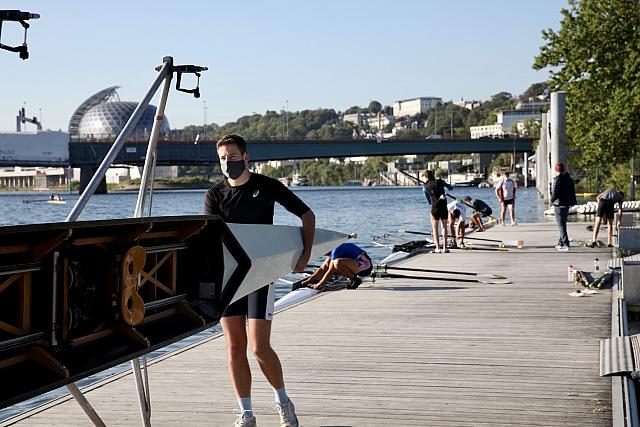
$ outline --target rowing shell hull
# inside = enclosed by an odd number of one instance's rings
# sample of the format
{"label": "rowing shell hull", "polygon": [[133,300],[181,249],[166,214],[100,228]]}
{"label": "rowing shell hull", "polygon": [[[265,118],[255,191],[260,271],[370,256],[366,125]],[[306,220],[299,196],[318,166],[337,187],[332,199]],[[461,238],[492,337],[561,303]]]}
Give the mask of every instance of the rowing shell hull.
{"label": "rowing shell hull", "polygon": [[[245,278],[241,284],[232,301],[233,302],[263,287],[292,272],[303,250],[302,231],[301,227],[280,225],[252,224],[227,224],[229,228],[251,260],[251,267]],[[320,257],[348,239],[348,234],[316,228],[310,260]],[[225,269],[223,283],[227,283],[229,277],[236,267],[235,261],[225,248],[223,248]]]}
{"label": "rowing shell hull", "polygon": [[275,302],[274,310],[277,312],[285,309],[302,302],[318,294],[320,292],[314,289],[308,288],[302,288],[290,292]]}

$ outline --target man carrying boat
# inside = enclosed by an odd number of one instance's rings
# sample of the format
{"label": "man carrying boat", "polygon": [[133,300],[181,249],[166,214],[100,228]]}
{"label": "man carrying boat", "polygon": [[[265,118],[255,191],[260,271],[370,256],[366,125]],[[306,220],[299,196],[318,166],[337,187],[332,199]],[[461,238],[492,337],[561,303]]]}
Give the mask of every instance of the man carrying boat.
{"label": "man carrying boat", "polygon": [[485,230],[483,222],[481,218],[488,217],[492,214],[492,210],[490,206],[482,200],[478,199],[474,199],[467,195],[464,199],[465,204],[470,207],[474,210],[470,217],[470,222],[478,228],[478,231],[482,232]]}
{"label": "man carrying boat", "polygon": [[622,205],[624,201],[624,193],[610,188],[604,191],[597,196],[598,205],[596,213],[596,219],[593,232],[593,238],[590,247],[595,247],[597,240],[597,238],[603,217],[606,217],[608,226],[607,233],[607,246],[612,248],[612,233],[615,205],[618,204],[618,220],[616,224],[616,228],[619,228],[622,214]]}
{"label": "man carrying boat", "polygon": [[351,279],[350,283],[346,288],[355,289],[362,283],[361,277],[365,277],[371,273],[373,266],[372,260],[366,252],[355,244],[349,243],[343,243],[332,250],[328,257],[318,269],[306,279],[300,282],[300,287],[307,286],[314,282],[318,283],[309,287],[320,291],[334,275],[338,274]]}
{"label": "man carrying boat", "polygon": [[[304,249],[295,267],[294,272],[302,272],[309,261],[315,230],[315,216],[309,207],[279,181],[263,175],[252,173],[248,170],[249,157],[244,139],[237,135],[224,135],[216,145],[222,171],[226,178],[209,189],[205,197],[205,213],[219,215],[227,222],[255,224],[273,224],[274,203],[277,202],[290,212],[301,218]],[[298,427],[298,422],[293,403],[286,394],[281,363],[270,343],[271,326],[275,296],[275,284],[272,283],[229,305],[222,315],[221,323],[227,346],[229,371],[241,412],[235,426],[252,427],[256,425],[256,419],[252,412],[251,395],[251,372],[247,357],[247,341],[251,343],[252,351],[262,371],[274,390],[276,400],[275,406],[280,416],[282,427]],[[248,334],[246,325],[248,318]]]}
{"label": "man carrying boat", "polygon": [[[446,222],[448,217],[447,204],[445,192],[445,188],[451,189],[452,187],[445,182],[441,178],[436,179],[433,171],[427,170],[425,173],[426,183],[423,187],[423,192],[427,198],[427,200],[431,205],[430,216],[434,241],[436,247],[434,253],[445,253],[449,252],[447,241],[447,229]],[[440,246],[439,229],[440,222],[442,224],[444,245],[442,250]]]}
{"label": "man carrying boat", "polygon": [[[447,208],[449,216],[449,224],[452,241],[451,247],[455,248],[458,247],[456,243],[456,235],[460,240],[460,247],[464,248],[465,246],[464,242],[465,230],[465,218],[466,210],[465,205],[457,199],[447,205]],[[457,232],[456,234],[455,226],[457,220]]]}

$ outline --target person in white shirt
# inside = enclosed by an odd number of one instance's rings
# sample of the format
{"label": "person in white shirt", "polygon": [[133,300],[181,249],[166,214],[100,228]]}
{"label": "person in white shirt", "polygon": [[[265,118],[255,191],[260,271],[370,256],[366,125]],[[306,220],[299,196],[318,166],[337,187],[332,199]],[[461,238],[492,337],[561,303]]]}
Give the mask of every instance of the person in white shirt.
{"label": "person in white shirt", "polygon": [[511,224],[513,226],[518,225],[515,221],[515,205],[517,185],[510,177],[510,172],[508,171],[504,173],[504,178],[501,179],[496,186],[495,193],[501,205],[501,221],[502,225],[505,225],[505,220],[507,205],[509,208]]}
{"label": "person in white shirt", "polygon": [[[456,235],[460,240],[460,247],[464,247],[465,225],[466,206],[457,199],[447,205],[447,209],[449,214],[449,223],[450,231],[453,242],[451,247],[455,248],[457,247],[456,240]],[[456,219],[457,221],[457,234],[455,231]]]}

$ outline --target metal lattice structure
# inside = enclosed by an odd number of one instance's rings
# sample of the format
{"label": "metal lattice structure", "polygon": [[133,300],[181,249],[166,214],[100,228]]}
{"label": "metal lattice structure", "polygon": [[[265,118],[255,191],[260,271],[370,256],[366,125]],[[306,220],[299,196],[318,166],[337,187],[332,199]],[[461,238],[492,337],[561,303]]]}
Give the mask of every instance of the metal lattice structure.
{"label": "metal lattice structure", "polygon": [[71,136],[77,136],[78,134],[79,126],[82,119],[86,112],[93,107],[99,104],[107,102],[113,99],[119,100],[116,92],[119,86],[111,86],[96,93],[84,101],[74,112],[70,120],[68,130]]}
{"label": "metal lattice structure", "polygon": [[[94,106],[84,113],[80,121],[77,132],[79,137],[93,139],[115,138],[120,133],[135,110],[138,104],[134,102],[105,102]],[[132,137],[148,137],[152,129],[156,113],[156,107],[152,105],[148,105],[144,110],[134,130],[131,134]],[[166,134],[169,129],[168,119],[164,116],[160,130],[160,134]]]}

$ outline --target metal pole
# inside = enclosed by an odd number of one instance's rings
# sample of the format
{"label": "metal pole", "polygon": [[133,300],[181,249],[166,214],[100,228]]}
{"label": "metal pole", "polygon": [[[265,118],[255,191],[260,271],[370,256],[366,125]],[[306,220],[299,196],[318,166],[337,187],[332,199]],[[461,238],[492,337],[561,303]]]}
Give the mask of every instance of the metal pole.
{"label": "metal pole", "polygon": [[524,152],[523,156],[524,174],[524,187],[527,188],[528,188],[528,157],[529,153],[528,152]]}
{"label": "metal pole", "polygon": [[58,266],[59,262],[59,251],[54,251],[53,256],[53,269],[52,292],[52,302],[51,325],[51,335],[50,340],[53,347],[57,346],[57,305],[58,283],[58,276],[59,270]]}
{"label": "metal pole", "polygon": [[566,128],[565,123],[566,97],[564,92],[552,92],[551,95],[550,109],[551,139],[551,166],[554,167],[556,163],[563,163],[566,167]]}
{"label": "metal pole", "polygon": [[67,385],[67,388],[71,394],[76,400],[87,415],[91,420],[95,426],[100,427],[106,427],[106,425],[100,418],[91,405],[82,393],[74,383],[72,383]]}
{"label": "metal pole", "polygon": [[171,68],[173,61],[171,57],[165,57],[163,65],[158,75],[145,96],[136,108],[118,137],[100,165],[84,191],[65,220],[65,222],[72,222],[76,220],[86,205],[89,199],[93,194],[110,166],[117,156],[122,148],[126,140],[134,130],[140,118],[168,72],[172,72]]}
{"label": "metal pole", "polygon": [[134,374],[137,388],[139,401],[141,416],[143,423],[145,427],[151,427],[150,417],[151,413],[150,405],[148,399],[148,394],[144,393],[146,389],[143,383],[143,379],[140,368],[139,360],[140,359],[136,358],[131,361],[131,363]]}
{"label": "metal pole", "polygon": [[[160,102],[157,109],[151,135],[149,142],[142,176],[136,206],[134,213],[134,217],[142,217],[144,209],[146,194],[149,182],[153,180],[153,161],[155,156],[159,134],[163,119],[167,100],[173,73],[170,69],[170,72],[165,73],[163,89],[161,95]],[[172,57],[165,64],[173,65]]]}

